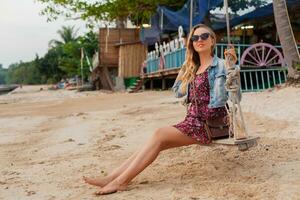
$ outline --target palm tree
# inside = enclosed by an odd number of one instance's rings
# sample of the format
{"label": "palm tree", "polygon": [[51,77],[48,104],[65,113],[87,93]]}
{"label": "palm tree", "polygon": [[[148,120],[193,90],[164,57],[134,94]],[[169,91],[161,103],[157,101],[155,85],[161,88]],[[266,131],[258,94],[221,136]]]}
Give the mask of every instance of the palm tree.
{"label": "palm tree", "polygon": [[56,40],[54,39],[49,42],[49,46],[51,47],[55,47],[75,41],[78,39],[77,36],[78,29],[76,29],[76,31],[74,26],[62,26],[62,29],[57,31],[58,35],[60,36],[61,40]]}
{"label": "palm tree", "polygon": [[284,56],[286,60],[288,67],[288,76],[292,78],[297,79],[300,77],[299,73],[300,72],[295,69],[296,68],[294,63],[298,63],[300,62],[300,58],[296,43],[289,18],[286,2],[286,0],[273,0],[273,5],[275,21],[278,34],[280,42],[282,46]]}

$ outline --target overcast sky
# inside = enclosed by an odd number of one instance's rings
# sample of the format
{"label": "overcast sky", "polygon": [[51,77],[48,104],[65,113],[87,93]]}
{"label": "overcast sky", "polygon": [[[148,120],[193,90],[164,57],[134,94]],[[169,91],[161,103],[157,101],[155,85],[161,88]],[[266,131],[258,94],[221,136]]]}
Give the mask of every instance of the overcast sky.
{"label": "overcast sky", "polygon": [[48,46],[48,42],[52,39],[59,39],[59,38],[56,32],[63,25],[75,25],[76,28],[80,28],[79,34],[87,31],[85,28],[83,23],[79,21],[68,21],[60,20],[47,23],[45,16],[40,16],[39,13],[43,7],[39,4],[34,2],[34,0],[0,0],[0,63],[6,68],[12,63],[19,62],[21,59],[23,62],[34,60],[36,52],[41,58],[47,52]]}

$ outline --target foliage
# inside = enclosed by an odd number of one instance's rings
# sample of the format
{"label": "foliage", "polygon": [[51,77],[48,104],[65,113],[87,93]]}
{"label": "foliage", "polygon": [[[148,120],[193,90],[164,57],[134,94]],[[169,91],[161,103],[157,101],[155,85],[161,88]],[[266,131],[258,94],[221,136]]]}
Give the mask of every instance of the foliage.
{"label": "foliage", "polygon": [[54,39],[49,42],[49,46],[52,47],[60,46],[61,45],[65,44],[69,42],[72,42],[77,40],[77,34],[78,30],[79,29],[75,30],[74,26],[70,27],[66,26],[62,26],[62,29],[57,31],[58,35],[60,36],[61,40],[54,40]]}
{"label": "foliage", "polygon": [[4,69],[2,66],[2,64],[0,64],[0,85],[3,84],[7,83],[6,82],[7,76],[7,69]]}
{"label": "foliage", "polygon": [[[82,36],[77,37],[77,30],[73,27],[67,27],[63,26],[61,30],[57,31],[60,37],[60,40],[51,40],[49,43],[49,48],[47,53],[40,59],[37,54],[36,57],[33,61],[27,62],[23,62],[11,64],[7,70],[6,75],[7,79],[7,83],[27,84],[49,84],[56,83],[62,79],[62,78],[73,77],[81,74],[80,64],[81,62],[81,48],[84,47],[89,57],[91,57],[97,51],[98,45],[97,36],[94,32],[89,32]],[[84,77],[86,80],[90,73],[88,65],[85,59],[83,61]],[[0,85],[1,83],[1,77],[2,71],[0,67]]]}
{"label": "foliage", "polygon": [[59,60],[62,54],[62,49],[59,47],[54,47],[50,49],[49,49],[45,56],[38,61],[39,63],[38,67],[41,73],[41,83],[53,83],[57,82],[66,76],[66,72],[65,72],[59,68]]}
{"label": "foliage", "polygon": [[8,82],[6,83],[27,84],[39,84],[40,82],[40,73],[37,67],[37,64],[35,59],[34,61],[28,62],[23,62],[12,64],[9,67],[7,77],[8,75]]}
{"label": "foliage", "polygon": [[295,64],[295,66],[296,70],[300,71],[300,62],[299,62]]}

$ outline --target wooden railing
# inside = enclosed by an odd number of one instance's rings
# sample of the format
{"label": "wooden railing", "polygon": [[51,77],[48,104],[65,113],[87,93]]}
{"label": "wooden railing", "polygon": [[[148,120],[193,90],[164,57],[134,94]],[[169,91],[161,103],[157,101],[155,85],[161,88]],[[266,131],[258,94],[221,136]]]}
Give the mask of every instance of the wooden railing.
{"label": "wooden railing", "polygon": [[241,88],[243,92],[246,92],[260,91],[274,87],[276,85],[286,82],[287,78],[287,68],[283,67],[279,67],[281,68],[263,69],[262,69],[240,70]]}
{"label": "wooden railing", "polygon": [[[281,84],[287,81],[287,67],[275,67],[268,69],[241,69],[241,83],[242,91],[246,92],[251,91],[259,91],[274,87],[274,85]],[[162,69],[159,67],[161,62],[159,58],[149,59],[147,61],[147,74],[154,73],[158,71],[173,69],[179,69],[184,62],[186,50],[184,47],[183,49],[179,49],[164,56],[164,68]],[[238,61],[237,65],[240,65],[239,61],[241,60],[242,53],[251,45],[243,44],[234,45],[238,57]],[[217,43],[215,50],[215,55],[221,58],[224,58],[224,51],[226,47],[227,49],[227,44]],[[281,46],[274,46],[278,49],[282,52]],[[297,47],[300,49],[300,46]]]}

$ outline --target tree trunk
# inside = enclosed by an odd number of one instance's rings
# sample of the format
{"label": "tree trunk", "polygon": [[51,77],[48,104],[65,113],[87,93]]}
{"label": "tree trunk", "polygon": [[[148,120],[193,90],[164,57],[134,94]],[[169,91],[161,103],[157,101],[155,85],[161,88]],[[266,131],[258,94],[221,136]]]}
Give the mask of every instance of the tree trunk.
{"label": "tree trunk", "polygon": [[299,78],[299,74],[293,65],[293,63],[299,62],[300,60],[299,52],[298,51],[296,42],[294,36],[289,18],[286,2],[285,0],[273,0],[273,5],[275,21],[278,34],[280,42],[282,47],[285,60],[287,62],[288,68],[288,76],[295,79]]}
{"label": "tree trunk", "polygon": [[126,17],[125,19],[123,18],[120,18],[116,19],[116,27],[122,29],[126,28]]}

